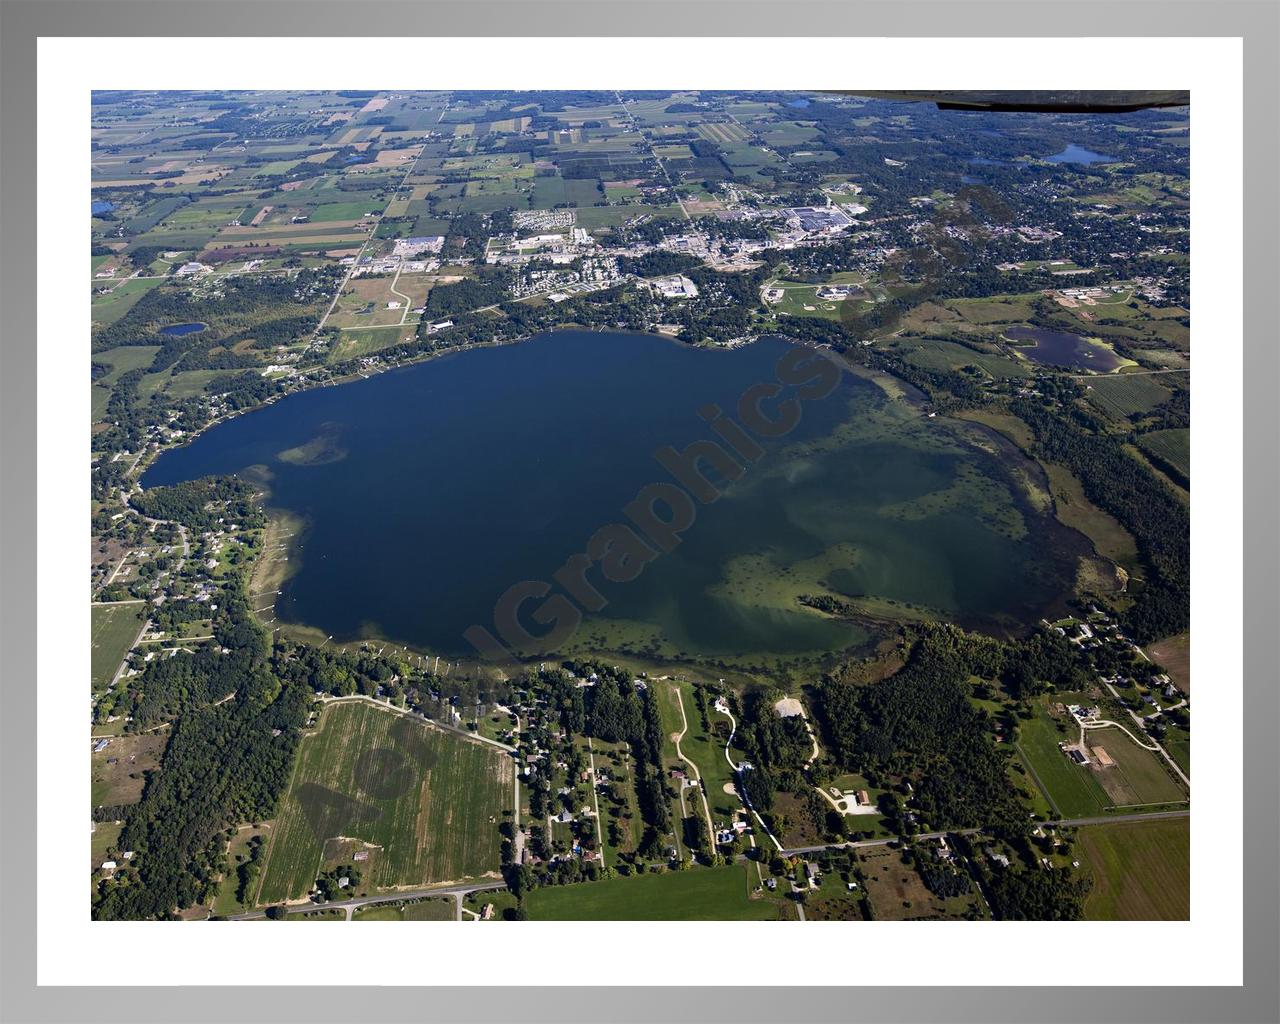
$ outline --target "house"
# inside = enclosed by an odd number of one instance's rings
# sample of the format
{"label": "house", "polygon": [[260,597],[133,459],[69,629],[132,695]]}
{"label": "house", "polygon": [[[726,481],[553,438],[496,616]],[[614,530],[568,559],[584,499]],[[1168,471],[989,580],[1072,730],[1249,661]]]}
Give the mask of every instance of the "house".
{"label": "house", "polygon": [[118,864],[113,860],[107,860],[100,865],[102,871],[114,871]]}
{"label": "house", "polygon": [[94,744],[93,751],[95,753],[100,752],[106,748],[111,742],[110,738],[104,738],[99,740]]}

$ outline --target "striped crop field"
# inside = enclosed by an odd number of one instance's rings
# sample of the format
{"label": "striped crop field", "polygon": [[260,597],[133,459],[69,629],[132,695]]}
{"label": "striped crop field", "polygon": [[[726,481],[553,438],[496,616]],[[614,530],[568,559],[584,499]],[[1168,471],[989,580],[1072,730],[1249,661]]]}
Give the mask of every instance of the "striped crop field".
{"label": "striped crop field", "polygon": [[504,750],[363,700],[331,702],[322,713],[317,731],[304,737],[292,779],[275,826],[259,893],[259,904],[304,898],[322,869],[351,861],[361,851],[362,872],[374,888],[412,887],[496,874],[500,866],[500,824],[514,800],[514,763]]}
{"label": "striped crop field", "polygon": [[1185,428],[1151,431],[1139,437],[1139,446],[1158,461],[1170,466],[1186,480],[1190,480],[1190,430]]}
{"label": "striped crop field", "polygon": [[1143,374],[1121,374],[1094,378],[1087,380],[1089,400],[1117,419],[1125,419],[1132,415],[1151,412],[1172,397],[1172,393],[1149,375]]}

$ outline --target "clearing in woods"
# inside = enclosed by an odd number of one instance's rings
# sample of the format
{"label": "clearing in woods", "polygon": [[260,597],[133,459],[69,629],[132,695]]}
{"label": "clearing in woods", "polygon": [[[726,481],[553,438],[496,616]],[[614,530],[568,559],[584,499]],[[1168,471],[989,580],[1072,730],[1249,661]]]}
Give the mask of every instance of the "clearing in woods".
{"label": "clearing in woods", "polygon": [[323,710],[318,730],[303,737],[292,781],[276,822],[259,895],[260,904],[301,899],[310,889],[323,865],[353,862],[357,853],[368,853],[358,864],[370,890],[419,886],[496,874],[499,869],[500,824],[513,802],[514,763],[503,750],[362,700],[332,702]]}

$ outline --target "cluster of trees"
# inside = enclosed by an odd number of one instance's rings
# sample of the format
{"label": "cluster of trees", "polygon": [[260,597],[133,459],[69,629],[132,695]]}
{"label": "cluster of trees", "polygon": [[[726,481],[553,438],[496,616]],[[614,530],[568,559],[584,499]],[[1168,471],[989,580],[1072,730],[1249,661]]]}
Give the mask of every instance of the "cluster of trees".
{"label": "cluster of trees", "polygon": [[148,663],[141,674],[127,680],[127,699],[132,719],[126,729],[135,731],[244,691],[272,689],[271,677],[264,664],[267,651],[265,641],[250,620],[246,599],[236,588],[223,593],[217,609],[211,612],[213,640],[205,643],[193,652],[179,651],[168,657],[161,656]]}
{"label": "cluster of trees", "polygon": [[827,677],[820,687],[819,711],[835,761],[844,770],[911,781],[915,818],[935,828],[997,827],[1017,831],[1024,829],[1026,814],[1007,775],[1008,755],[993,744],[991,716],[969,702],[969,676],[988,676],[990,647],[952,627],[929,628],[914,647],[904,667],[879,683],[859,687]]}
{"label": "cluster of trees", "polygon": [[643,255],[634,257],[618,257],[619,270],[625,274],[632,274],[642,277],[650,277],[685,273],[701,265],[701,261],[690,255],[660,250],[656,250]]}
{"label": "cluster of trees", "polygon": [[347,879],[348,886],[354,891],[360,884],[362,877],[358,869],[351,865],[339,865],[338,867],[320,874],[315,881],[315,887],[320,902],[326,902],[334,899],[341,895],[343,887],[339,884],[343,878]]}
{"label": "cluster of trees", "polygon": [[[505,267],[483,265],[475,268],[477,275],[452,284],[439,285],[433,288],[428,296],[426,307],[428,317],[450,316],[502,303],[506,300],[510,286],[510,273]],[[419,327],[419,337],[426,337],[426,327]],[[422,324],[429,326],[425,317]]]}
{"label": "cluster of trees", "polygon": [[1080,920],[1084,913],[1084,901],[1091,888],[1090,879],[1078,877],[1068,871],[1021,867],[1016,869],[995,870],[987,873],[982,886],[993,916],[998,920]]}
{"label": "cluster of trees", "polygon": [[167,486],[158,486],[130,495],[130,503],[135,510],[150,518],[168,520],[198,531],[210,530],[222,519],[250,528],[263,525],[263,515],[255,500],[255,491],[252,485],[235,477],[225,476],[211,476]]}
{"label": "cluster of trees", "polygon": [[251,904],[255,893],[256,883],[261,871],[265,857],[266,842],[264,836],[256,835],[248,842],[246,854],[235,869],[236,899],[242,906]]}
{"label": "cluster of trees", "polygon": [[748,691],[739,708],[739,721],[736,739],[753,768],[741,773],[741,782],[752,805],[762,815],[769,814],[773,808],[775,793],[779,790],[793,791],[804,787],[800,773],[812,752],[812,744],[802,716],[780,717],[773,706],[782,694],[770,688]]}

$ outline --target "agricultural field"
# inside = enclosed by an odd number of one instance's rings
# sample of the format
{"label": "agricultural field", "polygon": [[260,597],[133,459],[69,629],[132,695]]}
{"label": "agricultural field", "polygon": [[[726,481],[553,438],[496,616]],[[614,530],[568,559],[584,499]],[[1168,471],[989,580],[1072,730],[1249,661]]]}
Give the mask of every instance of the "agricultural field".
{"label": "agricultural field", "polygon": [[907,361],[920,368],[954,371],[967,367],[975,367],[991,378],[1014,378],[1031,376],[1031,372],[1022,362],[1011,359],[996,351],[978,351],[957,343],[935,339],[917,340],[913,339],[898,346],[905,352]]}
{"label": "agricultural field", "polygon": [[1185,428],[1179,429],[1160,430],[1141,435],[1138,440],[1139,446],[1162,467],[1171,467],[1182,481],[1190,481],[1190,430]]}
{"label": "agricultural field", "polygon": [[1092,378],[1085,384],[1089,400],[1115,419],[1124,420],[1152,412],[1172,397],[1172,393],[1158,382],[1158,378],[1145,374],[1120,374],[1111,376]]}
{"label": "agricultural field", "polygon": [[1083,865],[1094,883],[1085,905],[1086,917],[1093,920],[1190,920],[1190,818],[1180,818],[1082,827],[1077,834]]}
{"label": "agricultural field", "polygon": [[146,620],[147,604],[139,602],[94,605],[91,610],[91,681],[94,693],[106,689],[141,630]]}
{"label": "agricultural field", "polygon": [[[335,702],[325,707],[317,731],[304,737],[293,776],[272,835],[258,901],[265,904],[300,899],[309,890],[324,862],[363,851],[369,853],[361,866],[371,890],[426,885],[495,874],[499,866],[499,825],[513,804],[514,763],[500,750],[362,700]],[[325,849],[334,840],[347,849]]]}
{"label": "agricultural field", "polygon": [[530,920],[783,920],[795,918],[794,910],[781,900],[752,896],[754,874],[748,876],[747,865],[736,864],[717,868],[694,868],[684,871],[653,873],[580,884],[539,888],[527,894],[525,904]]}

